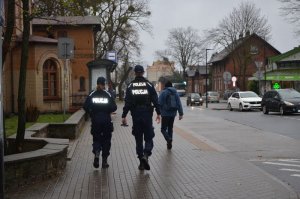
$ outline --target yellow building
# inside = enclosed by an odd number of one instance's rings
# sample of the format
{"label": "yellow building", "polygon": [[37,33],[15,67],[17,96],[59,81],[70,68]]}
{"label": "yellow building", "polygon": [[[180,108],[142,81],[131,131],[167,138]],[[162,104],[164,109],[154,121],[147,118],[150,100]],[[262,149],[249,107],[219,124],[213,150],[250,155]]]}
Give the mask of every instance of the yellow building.
{"label": "yellow building", "polygon": [[[89,16],[84,17],[80,16],[74,17],[58,17],[54,19],[34,19],[32,22],[32,29],[29,44],[29,57],[27,66],[26,85],[26,106],[32,105],[42,112],[54,112],[64,110],[71,111],[74,105],[81,103],[89,92],[89,72],[86,64],[94,59],[94,36],[99,22],[97,17]],[[20,18],[16,16],[16,26],[13,38],[13,45],[8,54],[4,63],[3,78],[4,110],[6,113],[17,112],[17,102],[20,60],[21,56],[22,28]],[[58,38],[65,37],[71,38],[74,42],[74,58],[66,62],[58,57]],[[17,9],[17,13],[21,13]]]}
{"label": "yellow building", "polygon": [[164,61],[157,60],[159,61],[153,62],[152,66],[148,66],[146,70],[147,72],[147,79],[152,83],[155,85],[157,91],[161,91],[162,87],[162,86],[159,81],[160,78],[164,77],[168,77],[173,75],[175,69],[174,62],[170,62],[167,60],[162,60]]}

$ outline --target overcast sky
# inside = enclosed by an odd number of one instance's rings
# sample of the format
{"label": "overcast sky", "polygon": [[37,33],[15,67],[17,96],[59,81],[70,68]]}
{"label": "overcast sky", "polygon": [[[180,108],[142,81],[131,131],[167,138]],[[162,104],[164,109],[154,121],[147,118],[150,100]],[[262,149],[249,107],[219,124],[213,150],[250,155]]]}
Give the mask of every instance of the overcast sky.
{"label": "overcast sky", "polygon": [[151,65],[157,58],[154,51],[166,49],[165,43],[170,29],[182,27],[185,28],[190,26],[199,31],[200,36],[204,30],[216,27],[221,20],[231,12],[233,8],[239,6],[240,2],[245,1],[254,2],[257,8],[260,8],[262,13],[268,20],[269,24],[271,27],[271,39],[269,43],[278,50],[283,53],[295,47],[300,45],[300,38],[295,36],[294,32],[293,25],[288,23],[280,13],[280,9],[281,3],[276,0],[150,0],[150,7],[152,14],[150,18],[150,22],[153,28],[152,31],[152,36],[145,32],[141,33],[141,41],[143,44],[141,60],[144,66]]}

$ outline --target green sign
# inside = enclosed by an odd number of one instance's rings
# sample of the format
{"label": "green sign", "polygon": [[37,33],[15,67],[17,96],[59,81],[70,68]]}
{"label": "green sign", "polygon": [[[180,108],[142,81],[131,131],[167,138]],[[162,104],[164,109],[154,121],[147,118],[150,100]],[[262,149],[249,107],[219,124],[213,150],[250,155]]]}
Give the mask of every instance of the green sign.
{"label": "green sign", "polygon": [[298,81],[300,80],[300,76],[299,72],[291,73],[283,73],[285,72],[280,73],[276,72],[278,73],[271,73],[266,75],[266,80],[270,80],[285,81]]}
{"label": "green sign", "polygon": [[273,89],[280,89],[280,84],[276,82],[276,83],[273,84]]}

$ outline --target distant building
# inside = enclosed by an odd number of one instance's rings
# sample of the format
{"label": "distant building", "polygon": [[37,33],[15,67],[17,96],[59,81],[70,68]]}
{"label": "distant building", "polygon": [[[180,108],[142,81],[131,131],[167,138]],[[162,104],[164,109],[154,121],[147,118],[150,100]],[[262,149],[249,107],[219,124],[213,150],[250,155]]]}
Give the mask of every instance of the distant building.
{"label": "distant building", "polygon": [[168,77],[173,75],[175,68],[175,63],[173,62],[171,62],[166,59],[162,61],[159,60],[155,62],[153,62],[152,66],[148,66],[146,70],[147,72],[147,79],[152,83],[155,85],[157,91],[160,91],[162,88],[162,86],[159,80],[165,77]]}
{"label": "distant building", "polygon": [[268,64],[267,71],[265,76],[266,80],[266,90],[269,90],[275,87],[276,87],[275,84],[281,88],[293,88],[299,91],[300,93],[300,46],[298,46],[291,50],[279,55],[271,57],[268,60]]}
{"label": "distant building", "polygon": [[[206,66],[204,65],[199,65],[195,66],[189,66],[186,72],[187,78],[187,92],[190,93],[201,93],[201,94],[205,93],[206,77]],[[207,70],[208,71],[209,71],[209,67]]]}
{"label": "distant building", "polygon": [[[263,71],[267,63],[267,58],[271,56],[278,55],[281,53],[262,38],[255,34],[247,34],[246,36],[238,39],[235,44],[233,49],[225,48],[221,52],[213,54],[209,62],[210,66],[210,85],[208,85],[209,89],[217,91],[222,95],[226,89],[234,89],[239,88],[241,91],[249,89],[247,87],[249,79],[257,72],[257,68],[255,62],[258,61],[262,62],[262,69]],[[229,72],[233,76],[237,77],[236,86],[235,88],[230,80],[226,85],[223,78],[224,72]]]}

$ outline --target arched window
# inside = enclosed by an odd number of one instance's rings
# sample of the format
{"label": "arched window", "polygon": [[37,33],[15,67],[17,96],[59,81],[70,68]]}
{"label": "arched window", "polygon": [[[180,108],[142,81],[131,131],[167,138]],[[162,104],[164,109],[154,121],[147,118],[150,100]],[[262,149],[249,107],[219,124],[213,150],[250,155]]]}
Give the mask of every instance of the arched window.
{"label": "arched window", "polygon": [[58,69],[56,64],[53,60],[49,59],[47,60],[46,60],[43,66],[43,94],[44,100],[47,100],[58,99],[59,95],[58,97]]}
{"label": "arched window", "polygon": [[81,76],[79,79],[80,86],[79,91],[85,91],[85,77]]}

